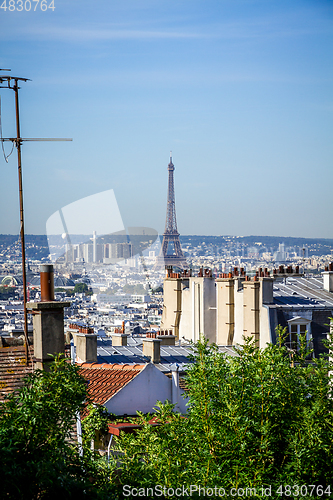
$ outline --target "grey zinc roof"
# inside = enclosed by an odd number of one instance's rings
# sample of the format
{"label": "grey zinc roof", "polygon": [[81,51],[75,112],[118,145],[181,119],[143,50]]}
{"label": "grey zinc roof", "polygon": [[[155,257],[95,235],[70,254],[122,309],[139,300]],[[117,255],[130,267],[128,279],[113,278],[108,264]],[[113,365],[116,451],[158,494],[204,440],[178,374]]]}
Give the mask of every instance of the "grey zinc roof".
{"label": "grey zinc roof", "polygon": [[[128,341],[129,345],[125,346],[117,346],[113,347],[111,338],[98,337],[97,344],[97,362],[100,363],[133,364],[147,363],[150,359],[142,355],[142,338],[129,338]],[[160,363],[156,363],[155,366],[163,372],[171,372],[171,365],[178,364],[180,371],[184,370],[186,366],[190,361],[189,356],[193,353],[191,345],[180,346],[161,346]],[[219,346],[219,351],[231,355],[236,355],[232,347],[224,346]],[[137,342],[135,345],[133,341]]]}
{"label": "grey zinc roof", "polygon": [[[69,286],[74,286],[74,281],[70,279],[66,278],[62,276],[55,276],[54,279],[54,286],[56,287]],[[40,276],[41,275],[37,274],[35,275],[31,275],[31,277],[27,280],[31,283],[29,284],[36,286],[40,286]]]}
{"label": "grey zinc roof", "polygon": [[281,307],[294,307],[310,309],[317,308],[321,309],[325,308],[333,308],[333,294],[324,290],[323,287],[323,281],[321,277],[301,278],[295,278],[291,277],[274,283],[273,290],[274,304]]}

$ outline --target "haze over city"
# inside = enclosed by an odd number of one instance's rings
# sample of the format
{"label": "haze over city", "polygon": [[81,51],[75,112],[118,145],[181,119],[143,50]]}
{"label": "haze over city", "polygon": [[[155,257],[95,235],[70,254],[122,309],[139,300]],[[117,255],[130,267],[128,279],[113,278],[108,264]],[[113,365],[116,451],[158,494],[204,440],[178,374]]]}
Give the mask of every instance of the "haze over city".
{"label": "haze over city", "polygon": [[[332,238],[332,31],[332,2],[322,0],[264,1],[223,0],[159,1],[143,0],[115,2],[100,0],[96,2],[54,0],[55,9],[43,11],[35,4],[30,11],[0,10],[1,68],[11,68],[11,74],[33,80],[22,84],[20,92],[21,137],[73,137],[70,143],[25,143],[22,149],[26,233],[45,234],[47,219],[62,207],[83,198],[113,188],[124,226],[148,226],[163,234],[167,194],[167,166],[171,149],[175,168],[175,189],[178,229],[181,234],[222,235],[267,235],[315,238]],[[1,155],[0,210],[0,234],[19,234],[19,216],[16,151],[5,162]],[[15,133],[14,94],[9,89],[1,89],[2,137],[12,137]],[[6,154],[10,153],[11,145],[6,143]]]}

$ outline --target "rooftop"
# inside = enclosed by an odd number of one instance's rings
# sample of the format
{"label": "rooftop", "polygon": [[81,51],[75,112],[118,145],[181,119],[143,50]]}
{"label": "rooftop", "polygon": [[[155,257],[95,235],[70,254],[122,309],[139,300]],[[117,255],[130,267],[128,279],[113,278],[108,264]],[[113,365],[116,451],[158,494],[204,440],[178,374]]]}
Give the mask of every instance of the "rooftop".
{"label": "rooftop", "polygon": [[[26,366],[25,359],[25,350],[24,346],[9,346],[9,347],[0,347],[0,401],[3,401],[11,393],[23,386],[24,380],[27,376],[33,372],[31,358],[30,356],[28,366]],[[33,349],[31,346],[29,350]]]}
{"label": "rooftop", "polygon": [[289,277],[274,282],[273,292],[274,304],[279,307],[313,308],[333,308],[333,294],[323,289],[323,281],[322,277],[310,277],[312,278],[300,277],[295,278]]}
{"label": "rooftop", "polygon": [[85,363],[78,365],[81,367],[80,374],[86,378],[88,382],[88,393],[94,403],[103,405],[106,402],[140,373],[144,369],[145,364],[126,365],[98,363]]}
{"label": "rooftop", "polygon": [[[111,364],[116,363],[121,364],[146,363],[150,360],[142,354],[142,344],[143,338],[129,338],[129,345],[125,346],[117,346],[113,347],[111,338],[107,337],[98,337],[97,342],[97,357],[98,363],[104,363]],[[172,371],[172,365],[178,364],[180,372],[184,370],[186,365],[190,362],[190,357],[193,353],[192,345],[187,345],[175,346],[161,345],[160,350],[160,363],[155,363],[155,366],[161,371],[167,373]],[[236,354],[232,347],[228,346],[219,346],[219,351],[223,352],[234,357]]]}

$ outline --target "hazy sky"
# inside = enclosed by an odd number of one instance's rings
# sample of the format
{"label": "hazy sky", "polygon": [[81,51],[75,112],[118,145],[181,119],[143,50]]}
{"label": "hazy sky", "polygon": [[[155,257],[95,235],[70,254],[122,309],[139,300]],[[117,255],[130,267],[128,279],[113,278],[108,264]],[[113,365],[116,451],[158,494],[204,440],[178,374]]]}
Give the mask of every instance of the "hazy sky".
{"label": "hazy sky", "polygon": [[[183,234],[272,235],[333,238],[333,174],[333,61],[333,1],[319,0],[54,0],[55,10],[41,11],[40,5],[32,1],[32,10],[19,12],[19,0],[12,11],[0,9],[0,68],[12,68],[12,74],[33,80],[23,84],[20,93],[21,129],[22,137],[73,137],[73,143],[25,143],[22,151],[26,233],[45,234],[46,219],[63,206],[105,190],[113,189],[125,226],[147,226],[163,232],[165,222],[169,150],[173,152],[178,230]],[[7,163],[0,156],[0,233],[19,233],[17,166],[15,151]],[[1,88],[3,136],[15,135],[13,91]]]}

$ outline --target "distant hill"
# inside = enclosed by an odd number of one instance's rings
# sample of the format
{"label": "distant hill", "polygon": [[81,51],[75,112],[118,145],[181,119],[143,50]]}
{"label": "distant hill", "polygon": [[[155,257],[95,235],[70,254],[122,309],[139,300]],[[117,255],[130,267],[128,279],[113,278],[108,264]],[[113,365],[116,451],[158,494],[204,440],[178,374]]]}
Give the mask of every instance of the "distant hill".
{"label": "distant hill", "polygon": [[290,237],[264,236],[218,236],[180,235],[181,246],[185,247],[188,245],[195,247],[201,246],[210,247],[210,246],[229,249],[240,247],[244,248],[257,246],[261,248],[266,247],[267,251],[273,252],[277,251],[280,243],[284,243],[286,251],[288,247],[293,247],[299,253],[301,248],[306,247],[308,255],[314,255],[318,256],[330,254],[333,250],[333,239],[323,239]]}
{"label": "distant hill", "polygon": [[279,243],[283,243],[287,246],[304,246],[302,245],[311,246],[317,244],[333,248],[333,239],[305,238],[292,237],[274,236],[231,236],[227,235],[215,236],[187,235],[181,235],[180,239],[183,244],[190,243],[195,246],[199,245],[204,241],[206,245],[209,244],[218,244],[223,245],[231,241],[235,243],[244,243],[247,245],[253,245],[258,242],[260,242],[264,245],[277,247]]}

